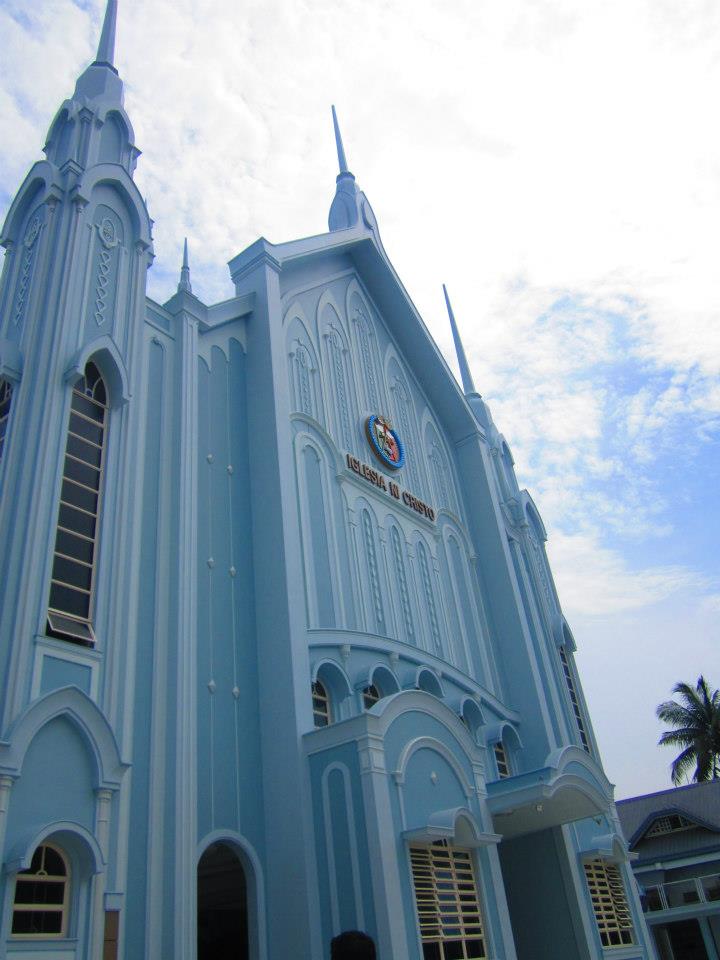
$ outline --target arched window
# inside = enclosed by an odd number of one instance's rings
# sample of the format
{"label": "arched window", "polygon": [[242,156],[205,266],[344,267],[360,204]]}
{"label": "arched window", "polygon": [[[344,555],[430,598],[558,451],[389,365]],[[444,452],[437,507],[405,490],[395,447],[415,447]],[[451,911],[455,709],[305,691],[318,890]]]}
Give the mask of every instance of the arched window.
{"label": "arched window", "polygon": [[12,922],[12,936],[20,938],[58,938],[67,936],[69,891],[69,871],[66,859],[62,852],[56,847],[46,844],[36,848],[29,869],[19,872],[16,878]]}
{"label": "arched window", "polygon": [[93,590],[100,509],[107,407],[107,394],[105,384],[96,365],[90,362],[73,390],[64,466],[54,557],[48,615],[48,632],[52,636],[89,645],[95,641],[92,622]]}
{"label": "arched window", "polygon": [[7,432],[12,400],[12,386],[8,381],[0,379],[0,462],[2,458]]}
{"label": "arched window", "polygon": [[314,725],[319,728],[327,726],[332,722],[332,717],[330,699],[323,683],[318,680],[312,683],[312,696]]}
{"label": "arched window", "polygon": [[363,698],[363,704],[365,709],[369,709],[380,700],[382,696],[378,688],[375,684],[370,684],[364,688],[362,692]]}

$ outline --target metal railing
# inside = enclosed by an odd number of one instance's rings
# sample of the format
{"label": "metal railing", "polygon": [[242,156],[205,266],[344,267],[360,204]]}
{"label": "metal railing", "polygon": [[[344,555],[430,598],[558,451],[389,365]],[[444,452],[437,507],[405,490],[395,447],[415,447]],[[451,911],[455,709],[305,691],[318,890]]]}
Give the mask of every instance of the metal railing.
{"label": "metal railing", "polygon": [[706,876],[671,882],[646,887],[643,902],[644,912],[651,912],[675,908],[689,905],[709,902],[720,901],[720,873]]}

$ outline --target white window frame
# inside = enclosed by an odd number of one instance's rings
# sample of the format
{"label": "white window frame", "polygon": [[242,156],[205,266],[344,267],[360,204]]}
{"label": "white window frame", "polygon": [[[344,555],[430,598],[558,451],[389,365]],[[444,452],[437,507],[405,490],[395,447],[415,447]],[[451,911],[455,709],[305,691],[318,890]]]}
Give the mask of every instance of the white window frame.
{"label": "white window frame", "polygon": [[[312,682],[311,689],[314,725],[316,729],[321,729],[330,725],[333,721],[333,715],[331,699],[325,684],[319,678]],[[320,718],[323,722],[317,723]]]}
{"label": "white window frame", "polygon": [[[13,897],[10,930],[10,936],[12,940],[51,940],[64,939],[68,938],[71,876],[70,864],[67,856],[61,848],[52,843],[43,842],[33,853],[33,859],[38,849],[49,849],[59,856],[65,868],[65,876],[46,875],[39,872],[33,874],[26,871],[21,871],[16,874],[13,889]],[[18,882],[29,882],[63,883],[63,900],[61,904],[17,903],[16,899]],[[13,933],[12,929],[16,913],[33,913],[57,913],[61,915],[61,932],[41,933]]]}
{"label": "white window frame", "polygon": [[[67,482],[84,489],[98,498],[94,512],[62,500],[62,486],[60,496],[56,529],[56,541],[53,551],[50,594],[54,585],[86,594],[88,598],[88,615],[85,619],[70,611],[61,610],[48,604],[47,620],[50,633],[64,640],[91,646],[95,645],[95,634],[93,624],[95,609],[95,594],[105,480],[105,464],[107,456],[107,440],[109,421],[109,392],[106,380],[93,360],[89,360],[85,367],[83,376],[73,388],[66,432],[65,450],[61,485]],[[55,576],[55,562],[59,558],[89,569],[90,585],[87,589],[66,583]],[[61,553],[57,547],[57,534],[61,531],[92,544],[92,563]],[[94,535],[90,537],[75,530],[70,530],[60,525],[60,512],[63,505],[94,518]],[[68,458],[98,471],[98,490],[87,487],[79,481],[65,475],[65,462]],[[100,450],[100,465],[98,469],[68,452],[71,436]],[[71,422],[73,415],[89,422],[95,427],[101,426],[103,442],[100,446],[90,439],[71,432]],[[79,382],[85,383],[89,365],[95,366],[105,392],[104,403],[82,391],[79,386]],[[97,405],[104,410],[102,423],[93,420],[78,410],[73,410],[72,399],[76,396]]]}
{"label": "white window frame", "polygon": [[[604,950],[620,949],[636,945],[632,913],[622,872],[618,864],[599,858],[583,861],[586,883],[601,944]],[[611,942],[616,938],[618,942]]]}
{"label": "white window frame", "polygon": [[[489,943],[473,851],[461,846],[456,847],[444,840],[429,844],[410,844],[409,849],[410,870],[416,914],[417,926],[423,957],[425,944],[438,944],[439,960],[445,960],[445,944],[461,942],[463,952],[461,956],[467,960],[485,960],[489,955]],[[467,953],[470,944],[479,945],[479,951]]]}
{"label": "white window frame", "polygon": [[493,744],[493,753],[498,776],[498,779],[506,779],[512,776],[512,767],[508,751],[503,741],[499,740]]}

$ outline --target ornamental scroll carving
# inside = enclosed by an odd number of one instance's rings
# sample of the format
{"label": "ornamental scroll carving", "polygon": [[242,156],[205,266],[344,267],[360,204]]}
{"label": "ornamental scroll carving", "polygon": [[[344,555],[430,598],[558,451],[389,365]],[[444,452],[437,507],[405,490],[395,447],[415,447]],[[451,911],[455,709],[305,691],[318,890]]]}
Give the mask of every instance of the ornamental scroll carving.
{"label": "ornamental scroll carving", "polygon": [[16,326],[20,326],[23,320],[36,256],[36,251],[39,245],[37,241],[43,225],[40,216],[36,214],[30,221],[26,230],[22,243],[22,258],[13,314],[13,322]]}

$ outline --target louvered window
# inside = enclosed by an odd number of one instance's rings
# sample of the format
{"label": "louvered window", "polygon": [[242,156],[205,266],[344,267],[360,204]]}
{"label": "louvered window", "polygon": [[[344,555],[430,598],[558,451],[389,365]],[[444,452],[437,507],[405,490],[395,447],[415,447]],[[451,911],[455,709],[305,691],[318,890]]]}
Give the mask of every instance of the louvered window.
{"label": "louvered window", "polygon": [[312,684],[313,717],[315,727],[324,727],[330,724],[331,720],[331,714],[330,701],[325,687],[319,680]]}
{"label": "louvered window", "polygon": [[68,869],[64,858],[59,850],[49,845],[42,845],[36,849],[29,869],[19,872],[16,877],[12,921],[12,936],[19,938],[56,938],[67,936],[68,890]]}
{"label": "louvered window", "polygon": [[607,947],[616,947],[634,943],[631,915],[620,870],[615,864],[597,859],[584,864],[585,872],[602,946]]}
{"label": "louvered window", "polygon": [[94,642],[92,622],[93,591],[101,496],[107,403],[105,384],[96,366],[89,362],[82,377],[73,390],[58,518],[48,615],[48,630],[50,635],[86,644]]}
{"label": "louvered window", "polygon": [[7,432],[12,400],[12,386],[7,380],[0,380],[0,462],[2,458]]}
{"label": "louvered window", "polygon": [[559,653],[573,712],[583,748],[589,753],[591,752],[584,719],[577,693],[575,682],[565,648],[560,645]]}
{"label": "louvered window", "polygon": [[503,743],[500,741],[495,743],[493,749],[497,768],[498,776],[501,779],[508,778],[511,773],[509,759]]}
{"label": "louvered window", "polygon": [[443,840],[428,846],[411,846],[410,851],[412,872],[419,926],[424,960],[463,960],[467,958],[483,958],[487,956],[486,941],[471,852],[450,846]]}

